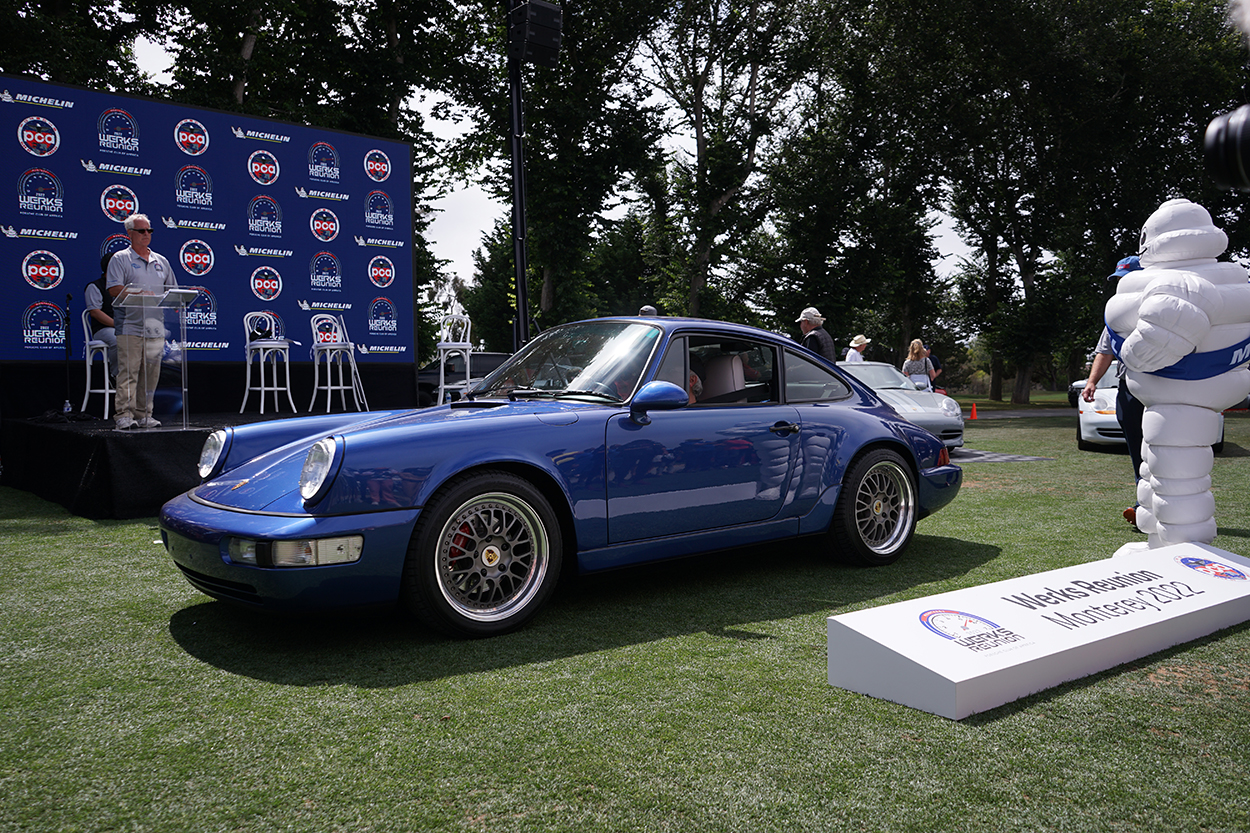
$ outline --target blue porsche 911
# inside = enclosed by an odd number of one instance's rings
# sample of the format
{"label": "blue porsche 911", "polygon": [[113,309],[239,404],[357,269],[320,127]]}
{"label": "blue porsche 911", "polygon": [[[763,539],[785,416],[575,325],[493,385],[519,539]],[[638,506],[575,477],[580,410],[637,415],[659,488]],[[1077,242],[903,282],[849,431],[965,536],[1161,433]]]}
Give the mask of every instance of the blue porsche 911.
{"label": "blue porsche 911", "polygon": [[310,416],[223,429],[208,437],[198,466],[202,484],[164,505],[160,517],[162,535],[173,560],[195,587],[212,597],[257,608],[290,610],[400,603],[427,624],[456,636],[486,636],[513,630],[532,618],[551,594],[563,567],[588,572],[789,538],[812,537],[834,554],[867,565],[890,564],[902,554],[920,520],[955,498],[963,478],[940,439],[902,418],[867,387],[792,341],[755,328],[705,320],[651,317],[598,319],[564,325],[542,333],[456,402],[428,409]]}

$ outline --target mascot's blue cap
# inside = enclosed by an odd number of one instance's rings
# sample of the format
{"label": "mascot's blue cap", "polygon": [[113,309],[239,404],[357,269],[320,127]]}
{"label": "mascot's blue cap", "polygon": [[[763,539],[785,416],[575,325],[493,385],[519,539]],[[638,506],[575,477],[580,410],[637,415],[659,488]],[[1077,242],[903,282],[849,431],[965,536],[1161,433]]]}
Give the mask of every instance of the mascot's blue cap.
{"label": "mascot's blue cap", "polygon": [[1118,279],[1133,271],[1142,269],[1138,256],[1132,256],[1121,259],[1118,263],[1115,272],[1107,279]]}

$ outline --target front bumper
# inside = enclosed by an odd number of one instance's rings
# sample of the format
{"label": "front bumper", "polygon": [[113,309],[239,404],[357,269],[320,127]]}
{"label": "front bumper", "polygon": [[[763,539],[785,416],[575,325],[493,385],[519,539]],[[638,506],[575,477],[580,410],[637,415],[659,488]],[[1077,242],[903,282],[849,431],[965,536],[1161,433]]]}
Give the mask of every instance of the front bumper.
{"label": "front bumper", "polygon": [[[288,611],[386,605],[398,601],[405,558],[419,509],[331,517],[283,516],[239,512],[200,504],[184,494],[165,504],[160,515],[161,537],[172,559],[192,585],[210,597],[258,608]],[[354,534],[363,536],[364,544],[358,562],[314,567],[261,567],[233,562],[228,555],[228,540],[232,537],[271,541],[331,537]]]}

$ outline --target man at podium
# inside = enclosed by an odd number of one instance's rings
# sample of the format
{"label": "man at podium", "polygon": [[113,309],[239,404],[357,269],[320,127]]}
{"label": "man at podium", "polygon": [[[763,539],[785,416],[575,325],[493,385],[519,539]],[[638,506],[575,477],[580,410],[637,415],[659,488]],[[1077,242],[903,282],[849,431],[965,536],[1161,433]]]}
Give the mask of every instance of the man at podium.
{"label": "man at podium", "polygon": [[168,259],[150,249],[153,231],[149,217],[136,212],[123,221],[130,240],[130,247],[114,254],[108,265],[106,286],[117,311],[118,374],[115,407],[115,428],[120,429],[160,427],[160,423],[152,416],[154,395],[159,378],[166,332],[163,308],[156,304],[168,289],[177,287],[176,277]]}

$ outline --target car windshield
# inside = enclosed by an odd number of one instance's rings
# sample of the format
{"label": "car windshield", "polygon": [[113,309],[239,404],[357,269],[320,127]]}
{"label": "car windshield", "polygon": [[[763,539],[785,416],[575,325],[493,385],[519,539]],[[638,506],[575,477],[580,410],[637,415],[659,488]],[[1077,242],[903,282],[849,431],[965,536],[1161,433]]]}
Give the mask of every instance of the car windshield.
{"label": "car windshield", "polygon": [[633,394],[658,342],[661,331],[656,327],[646,324],[606,320],[583,322],[564,326],[544,332],[474,388],[472,398],[582,396],[612,401],[625,401]]}
{"label": "car windshield", "polygon": [[900,371],[891,365],[872,365],[861,363],[841,363],[839,368],[849,373],[874,390],[897,389],[913,391],[917,389],[914,383]]}

